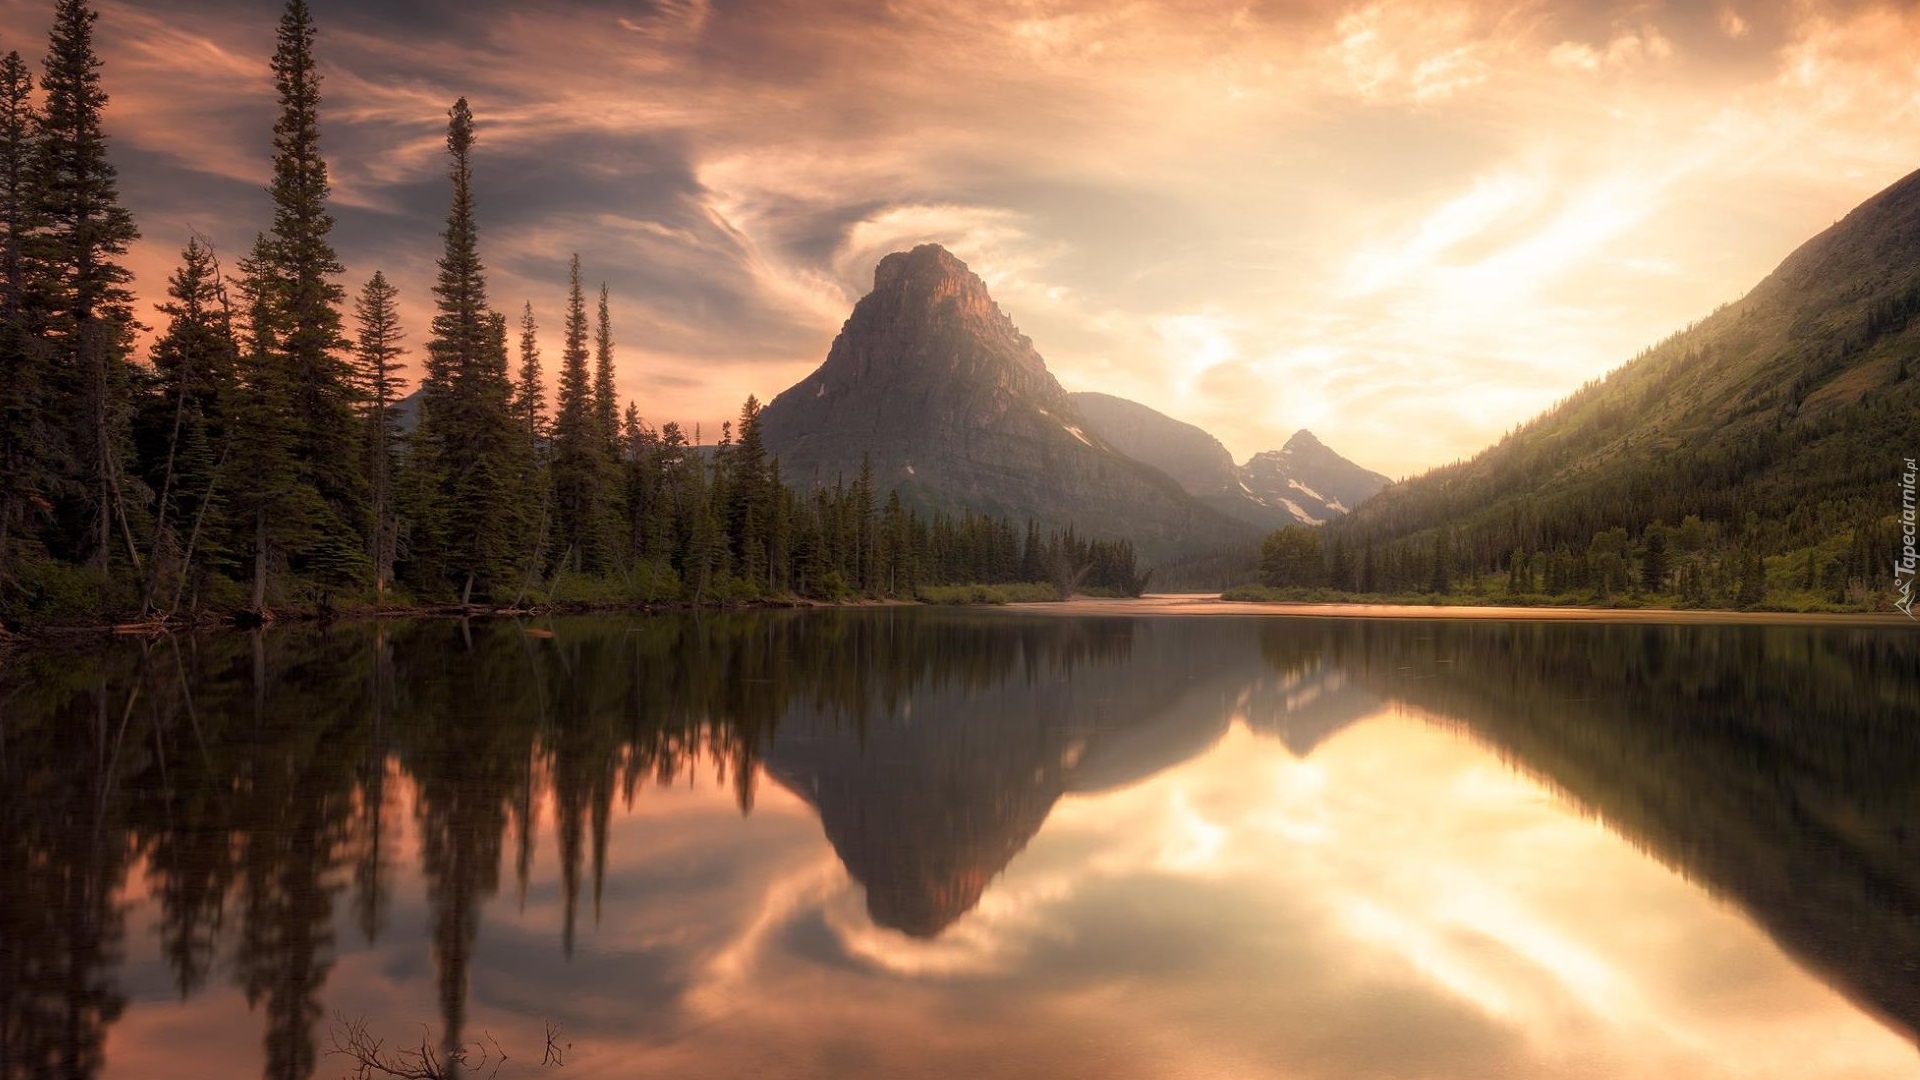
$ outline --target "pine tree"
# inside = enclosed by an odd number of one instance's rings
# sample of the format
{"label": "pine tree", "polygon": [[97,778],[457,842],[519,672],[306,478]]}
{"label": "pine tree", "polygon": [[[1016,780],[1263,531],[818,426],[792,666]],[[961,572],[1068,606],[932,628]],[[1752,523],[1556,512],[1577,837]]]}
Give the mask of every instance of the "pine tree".
{"label": "pine tree", "polygon": [[770,586],[769,572],[771,563],[767,545],[771,511],[771,490],[766,472],[766,457],[760,431],[760,404],[751,394],[742,407],[737,438],[728,457],[729,476],[726,491],[725,521],[735,563],[741,576],[757,585]]}
{"label": "pine tree", "polygon": [[568,554],[573,570],[602,568],[596,525],[604,511],[600,441],[598,437],[592,384],[588,366],[587,319],[581,285],[578,255],[571,264],[569,301],[552,439],[551,477],[558,548]]}
{"label": "pine tree", "polygon": [[250,610],[263,615],[270,596],[270,580],[282,546],[297,534],[292,518],[302,495],[312,493],[298,482],[287,382],[276,344],[271,278],[273,271],[264,258],[266,239],[258,236],[253,253],[241,261],[241,289],[245,297],[247,331],[239,366],[240,393],[232,417],[231,456],[237,474],[246,478],[229,499],[229,547],[249,552],[252,580]]}
{"label": "pine tree", "polygon": [[152,377],[142,429],[151,450],[144,456],[155,465],[145,480],[156,493],[150,572],[142,608],[152,608],[166,573],[182,585],[196,555],[206,554],[201,538],[206,515],[213,507],[228,451],[229,415],[235,403],[238,350],[225,285],[213,247],[194,235],[182,252],[181,264],[169,280],[169,302],[158,307],[169,323],[151,350]]}
{"label": "pine tree", "polygon": [[383,593],[392,576],[398,553],[399,522],[396,507],[397,450],[402,438],[393,407],[399,396],[398,370],[404,336],[397,310],[398,291],[378,270],[364,286],[355,304],[355,315],[358,331],[355,350],[364,416],[364,468],[369,484],[370,506],[369,553],[372,560],[376,591]]}
{"label": "pine tree", "polygon": [[1645,537],[1642,559],[1642,575],[1641,588],[1650,593],[1664,593],[1670,566],[1670,557],[1665,527],[1656,526],[1648,529]]}
{"label": "pine tree", "polygon": [[545,409],[540,356],[537,337],[538,329],[533,308],[530,302],[524,307],[520,323],[519,352],[520,363],[514,401],[514,413],[529,447],[537,447],[545,431]]}
{"label": "pine tree", "polygon": [[0,589],[11,580],[13,540],[35,501],[43,499],[51,470],[48,450],[52,434],[46,413],[46,356],[29,309],[30,238],[38,216],[37,193],[33,185],[37,119],[32,100],[33,78],[18,52],[10,52],[0,60]]}
{"label": "pine tree", "polygon": [[465,97],[449,110],[448,146],[453,194],[435,292],[437,312],[432,324],[419,435],[444,549],[444,568],[462,583],[463,603],[478,584],[498,600],[513,580],[520,530],[523,442],[511,411],[512,383],[509,379],[505,319],[488,309],[484,268],[479,257],[472,182],[473,119]]}
{"label": "pine tree", "polygon": [[38,121],[34,162],[36,277],[51,345],[53,408],[65,421],[66,447],[72,457],[71,479],[83,492],[80,535],[95,567],[107,567],[116,521],[130,559],[137,562],[122,481],[129,455],[130,375],[128,356],[136,324],[131,313],[130,273],[120,261],[139,234],[130,214],[119,202],[116,171],[108,158],[101,118],[107,102],[91,37],[97,14],[82,0],[59,0],[41,82],[44,102]]}
{"label": "pine tree", "polygon": [[1439,594],[1445,594],[1451,590],[1452,580],[1452,545],[1451,528],[1442,525],[1434,540],[1431,574],[1428,583],[1428,591]]}
{"label": "pine tree", "polygon": [[593,396],[595,425],[603,442],[611,447],[616,443],[619,433],[618,403],[614,377],[613,342],[610,317],[608,287],[603,283],[600,288],[595,329],[594,370]]}
{"label": "pine tree", "polygon": [[328,170],[319,148],[319,77],[313,52],[315,28],[305,0],[289,0],[280,23],[272,68],[282,113],[274,126],[274,169],[269,191],[274,208],[272,224],[243,264],[252,328],[247,387],[261,398],[249,411],[248,423],[284,425],[284,431],[249,431],[241,441],[252,459],[243,462],[249,478],[276,477],[265,490],[253,493],[256,607],[266,603],[269,566],[280,560],[326,587],[358,581],[367,567],[364,486],[355,427],[352,369],[346,358],[341,310],[345,291],[333,280],[344,271],[332,246]]}
{"label": "pine tree", "polygon": [[850,565],[850,580],[858,591],[871,594],[875,590],[878,574],[874,556],[876,501],[871,455],[863,454],[861,470],[851,494],[852,558]]}

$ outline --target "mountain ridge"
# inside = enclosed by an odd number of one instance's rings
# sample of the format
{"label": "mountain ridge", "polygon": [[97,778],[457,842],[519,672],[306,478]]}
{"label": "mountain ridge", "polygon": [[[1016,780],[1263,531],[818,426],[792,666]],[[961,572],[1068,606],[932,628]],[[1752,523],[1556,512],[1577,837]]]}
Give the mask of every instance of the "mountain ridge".
{"label": "mountain ridge", "polygon": [[1122,452],[1164,472],[1202,503],[1265,531],[1291,524],[1321,525],[1345,513],[1389,484],[1389,478],[1358,466],[1325,446],[1305,428],[1297,432],[1278,450],[1261,451],[1238,465],[1223,443],[1203,429],[1168,416],[1138,402],[1092,391],[1069,394],[1095,433]]}

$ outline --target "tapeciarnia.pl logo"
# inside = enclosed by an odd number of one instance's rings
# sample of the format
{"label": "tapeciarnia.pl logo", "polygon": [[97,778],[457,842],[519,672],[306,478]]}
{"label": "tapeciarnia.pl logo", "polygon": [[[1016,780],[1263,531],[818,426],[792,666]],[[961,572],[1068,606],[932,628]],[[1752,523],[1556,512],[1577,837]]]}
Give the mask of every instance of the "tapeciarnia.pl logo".
{"label": "tapeciarnia.pl logo", "polygon": [[1894,576],[1899,596],[1895,606],[1912,618],[1916,618],[1912,608],[1917,563],[1920,559],[1916,553],[1916,474],[1920,473],[1914,458],[1906,458],[1901,478],[1902,492],[1902,511],[1901,515],[1902,543],[1899,556],[1895,559]]}

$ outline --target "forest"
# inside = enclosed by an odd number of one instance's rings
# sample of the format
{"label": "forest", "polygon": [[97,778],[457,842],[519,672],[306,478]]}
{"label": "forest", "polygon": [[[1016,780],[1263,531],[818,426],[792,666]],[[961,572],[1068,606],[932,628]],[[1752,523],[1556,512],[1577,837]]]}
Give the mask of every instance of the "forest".
{"label": "forest", "polygon": [[759,438],[759,402],[751,396],[712,446],[672,421],[654,425],[617,396],[610,296],[602,285],[591,320],[578,257],[573,262],[555,390],[550,401],[532,304],[511,320],[490,298],[473,187],[476,119],[464,97],[449,108],[446,142],[450,199],[425,345],[415,353],[399,317],[399,288],[378,269],[349,297],[332,233],[314,19],[304,0],[286,3],[271,64],[280,110],[272,131],[271,220],[231,266],[210,237],[187,235],[154,327],[141,324],[125,255],[142,234],[120,195],[102,121],[109,102],[93,41],[97,14],[84,0],[59,0],[39,77],[15,51],[0,59],[0,621],[14,628],[81,622],[141,622],[448,605],[501,610],[555,605],[720,604],[787,598],[907,597],[942,584],[1044,583],[1050,590],[1137,593],[1145,586],[1129,542],[1086,539],[978,515],[921,515],[875,487],[870,471],[804,492],[789,488]]}

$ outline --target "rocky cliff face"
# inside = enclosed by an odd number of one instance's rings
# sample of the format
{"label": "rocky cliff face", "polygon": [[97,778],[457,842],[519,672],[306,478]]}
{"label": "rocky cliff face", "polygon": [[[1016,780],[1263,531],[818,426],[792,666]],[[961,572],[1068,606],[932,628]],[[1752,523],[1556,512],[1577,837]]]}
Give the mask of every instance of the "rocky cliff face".
{"label": "rocky cliff face", "polygon": [[905,503],[924,510],[973,511],[1022,521],[1031,517],[1047,529],[1072,525],[1084,536],[1131,539],[1148,560],[1249,535],[1245,525],[1199,504],[1167,476],[1126,456],[1093,432],[1037,352],[966,265],[936,244],[884,257],[876,269],[873,291],[857,304],[820,368],[773,400],[763,412],[763,435],[790,482],[803,486],[853,479],[869,457],[881,488],[898,488]]}

